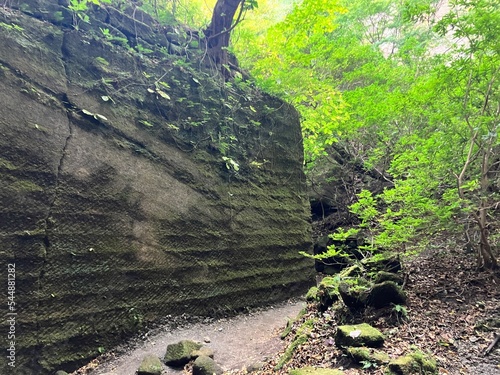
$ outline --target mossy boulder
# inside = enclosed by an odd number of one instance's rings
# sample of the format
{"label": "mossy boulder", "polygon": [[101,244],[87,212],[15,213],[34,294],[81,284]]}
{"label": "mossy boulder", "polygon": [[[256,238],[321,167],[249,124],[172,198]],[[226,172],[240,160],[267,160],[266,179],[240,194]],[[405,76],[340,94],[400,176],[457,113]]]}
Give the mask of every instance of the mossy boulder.
{"label": "mossy boulder", "polygon": [[320,283],[318,289],[317,295],[319,299],[319,304],[320,302],[319,308],[321,311],[325,311],[331,306],[338,300],[340,296],[338,291],[338,287],[341,280],[337,277],[325,277]]}
{"label": "mossy boulder", "polygon": [[156,355],[150,354],[146,356],[145,356],[140,366],[137,371],[137,375],[160,375],[162,371],[163,367],[161,361]]}
{"label": "mossy boulder", "polygon": [[199,357],[200,356],[206,356],[212,358],[214,358],[214,350],[207,346],[203,346],[198,350],[196,350],[192,352],[192,357],[195,358]]}
{"label": "mossy boulder", "polygon": [[303,367],[305,368],[295,369],[290,371],[288,375],[343,375],[344,373],[343,371],[335,369],[318,368],[310,367]]}
{"label": "mossy boulder", "polygon": [[394,360],[389,363],[388,368],[387,375],[411,375],[415,374],[424,375],[433,375],[438,373],[438,370],[435,359],[428,355],[424,353],[418,351],[413,353],[400,357]]}
{"label": "mossy boulder", "polygon": [[223,372],[223,370],[211,357],[201,355],[194,362],[192,371],[193,375],[221,375]]}
{"label": "mossy boulder", "polygon": [[318,287],[314,286],[310,288],[305,297],[307,302],[314,302],[319,300],[319,294],[318,296],[319,291]]}
{"label": "mossy boulder", "polygon": [[318,287],[317,297],[320,303],[319,307],[321,311],[325,311],[337,301],[341,298],[348,307],[355,308],[362,307],[365,303],[367,292],[371,284],[369,281],[362,277],[363,268],[356,264],[345,268],[335,276],[327,276],[322,279]]}
{"label": "mossy boulder", "polygon": [[374,282],[378,284],[378,283],[382,283],[386,281],[392,281],[399,285],[403,285],[404,281],[402,277],[399,274],[391,272],[383,271],[379,271],[376,275],[374,279]]}
{"label": "mossy boulder", "polygon": [[367,302],[370,285],[368,281],[362,278],[355,279],[351,279],[341,282],[338,286],[338,292],[343,301],[348,308],[352,309],[359,309],[365,306]]}
{"label": "mossy boulder", "polygon": [[365,361],[373,363],[380,365],[389,363],[390,359],[387,353],[382,351],[371,348],[365,347],[347,347],[347,353],[352,357],[355,362],[359,363]]}
{"label": "mossy boulder", "polygon": [[189,340],[183,340],[177,343],[168,345],[164,359],[165,364],[169,366],[176,367],[181,367],[183,366],[193,359],[193,353],[199,350],[202,346],[202,344]]}
{"label": "mossy boulder", "polygon": [[337,346],[342,347],[351,347],[349,346],[360,347],[364,346],[373,347],[377,347],[382,345],[384,341],[384,335],[377,329],[366,323],[354,325],[344,325],[337,328],[335,339]]}
{"label": "mossy boulder", "polygon": [[367,300],[370,305],[376,308],[380,308],[392,305],[397,305],[406,304],[406,296],[401,287],[397,285],[394,281],[385,281],[378,284],[373,285]]}

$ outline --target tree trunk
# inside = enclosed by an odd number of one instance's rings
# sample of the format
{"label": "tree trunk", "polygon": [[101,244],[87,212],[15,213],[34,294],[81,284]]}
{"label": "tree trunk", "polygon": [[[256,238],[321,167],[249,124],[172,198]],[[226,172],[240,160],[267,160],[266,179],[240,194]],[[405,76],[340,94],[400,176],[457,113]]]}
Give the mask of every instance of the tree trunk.
{"label": "tree trunk", "polygon": [[245,0],[218,0],[214,9],[210,25],[204,31],[206,39],[207,53],[219,70],[225,73],[229,73],[228,68],[229,59],[227,49],[229,45],[230,35],[231,31],[237,23],[241,20],[242,8],[241,8],[236,20],[233,22],[237,11],[240,5],[243,7]]}

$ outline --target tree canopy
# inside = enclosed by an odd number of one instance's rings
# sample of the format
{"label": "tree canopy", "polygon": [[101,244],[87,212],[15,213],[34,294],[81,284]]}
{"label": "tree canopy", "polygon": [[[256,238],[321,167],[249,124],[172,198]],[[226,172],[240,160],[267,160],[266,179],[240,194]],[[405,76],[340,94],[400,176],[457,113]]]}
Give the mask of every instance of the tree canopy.
{"label": "tree canopy", "polygon": [[500,126],[500,10],[494,0],[453,0],[448,4],[430,0],[396,2],[389,0],[320,1],[304,0],[296,5],[284,20],[252,34],[252,39],[244,32],[235,47],[236,53],[257,80],[260,86],[294,103],[302,115],[306,163],[309,174],[313,176],[317,163],[339,147],[366,172],[374,172],[387,180],[389,186],[381,192],[359,191],[351,209],[361,220],[360,227],[350,230],[367,232],[376,246],[392,249],[422,249],[444,232],[457,238],[465,234],[467,246],[475,249],[479,267],[498,268],[497,256],[500,196],[500,148],[498,134]]}

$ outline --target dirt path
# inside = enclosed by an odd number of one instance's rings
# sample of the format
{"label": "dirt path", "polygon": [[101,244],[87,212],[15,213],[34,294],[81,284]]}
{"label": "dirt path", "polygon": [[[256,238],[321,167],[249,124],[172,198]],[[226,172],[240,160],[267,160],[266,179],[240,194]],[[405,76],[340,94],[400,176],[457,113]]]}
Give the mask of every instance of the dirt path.
{"label": "dirt path", "polygon": [[[294,318],[305,305],[303,302],[287,302],[287,303],[264,310],[226,319],[221,319],[208,324],[197,323],[187,328],[171,330],[165,327],[158,328],[146,334],[146,340],[141,344],[111,359],[100,363],[96,361],[73,373],[74,375],[81,374],[105,374],[134,375],[145,355],[154,354],[163,359],[167,345],[185,339],[189,339],[203,342],[204,338],[209,338],[211,343],[205,344],[214,350],[216,361],[226,370],[240,369],[247,365],[262,361],[267,357],[276,353],[282,348],[283,344],[279,337],[280,332],[284,327],[288,318]],[[181,374],[183,371],[176,371],[165,366],[164,374]]]}

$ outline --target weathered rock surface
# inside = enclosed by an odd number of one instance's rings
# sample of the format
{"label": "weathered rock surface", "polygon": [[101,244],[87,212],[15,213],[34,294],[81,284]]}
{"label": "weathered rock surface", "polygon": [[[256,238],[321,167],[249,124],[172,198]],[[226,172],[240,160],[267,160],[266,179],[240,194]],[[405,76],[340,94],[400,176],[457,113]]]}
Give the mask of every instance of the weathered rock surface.
{"label": "weathered rock surface", "polygon": [[161,373],[163,368],[162,364],[160,360],[156,355],[151,354],[144,357],[144,358],[138,370],[137,371],[137,375],[161,375]]}
{"label": "weathered rock surface", "polygon": [[[0,232],[2,240],[1,264],[15,263],[19,337],[17,341],[16,368],[27,373],[47,374],[61,367],[70,370],[120,342],[144,324],[169,314],[214,314],[277,301],[305,291],[311,275],[309,262],[297,253],[310,247],[308,203],[302,167],[301,133],[297,113],[291,106],[253,89],[241,88],[236,84],[225,85],[214,79],[214,73],[190,65],[182,56],[170,55],[173,44],[163,30],[139,11],[96,8],[88,24],[81,23],[80,31],[74,30],[73,17],[66,7],[42,0],[28,0],[19,9],[0,8],[0,47]],[[139,45],[154,51],[150,56],[128,47]],[[104,38],[100,28],[109,30],[114,38]],[[196,50],[191,51],[190,58],[196,60]]]}
{"label": "weathered rock surface", "polygon": [[434,375],[438,373],[438,370],[435,359],[428,355],[420,352],[414,352],[398,358],[391,361],[389,364],[387,373],[390,375],[414,375],[418,374],[429,375]]}
{"label": "weathered rock surface", "polygon": [[200,356],[206,356],[212,358],[214,358],[214,350],[207,346],[202,346],[201,348],[192,352],[192,357],[196,358]]}
{"label": "weathered rock surface", "polygon": [[374,280],[375,283],[381,283],[387,281],[392,281],[399,285],[403,285],[404,284],[404,280],[401,276],[396,273],[389,272],[383,271],[379,271],[381,272],[378,272]]}
{"label": "weathered rock surface", "polygon": [[373,363],[377,365],[383,365],[389,363],[390,359],[388,355],[385,352],[371,348],[365,347],[349,347],[346,352],[358,363],[365,361],[365,362],[369,362]]}
{"label": "weathered rock surface", "polygon": [[374,347],[381,346],[384,341],[384,336],[379,330],[366,323],[354,325],[344,325],[337,328],[335,339],[337,346],[344,347],[362,347],[360,346]]}
{"label": "weathered rock surface", "polygon": [[195,357],[193,353],[199,350],[202,346],[202,344],[189,340],[183,340],[177,343],[168,345],[166,351],[166,353],[164,357],[164,361],[166,365],[177,367],[182,367]]}
{"label": "weathered rock surface", "polygon": [[[354,286],[345,282],[341,282],[338,287],[338,291],[344,303],[348,308],[353,309],[361,309],[366,305],[368,286],[360,285],[357,284]],[[361,278],[356,281],[361,283]]]}
{"label": "weathered rock surface", "polygon": [[369,303],[376,308],[380,308],[392,305],[393,304],[406,304],[406,296],[401,288],[393,281],[385,281],[378,284],[373,285],[368,298]]}
{"label": "weathered rock surface", "polygon": [[220,375],[223,373],[223,369],[211,358],[203,355],[196,358],[193,364],[193,369],[192,371],[193,375]]}

